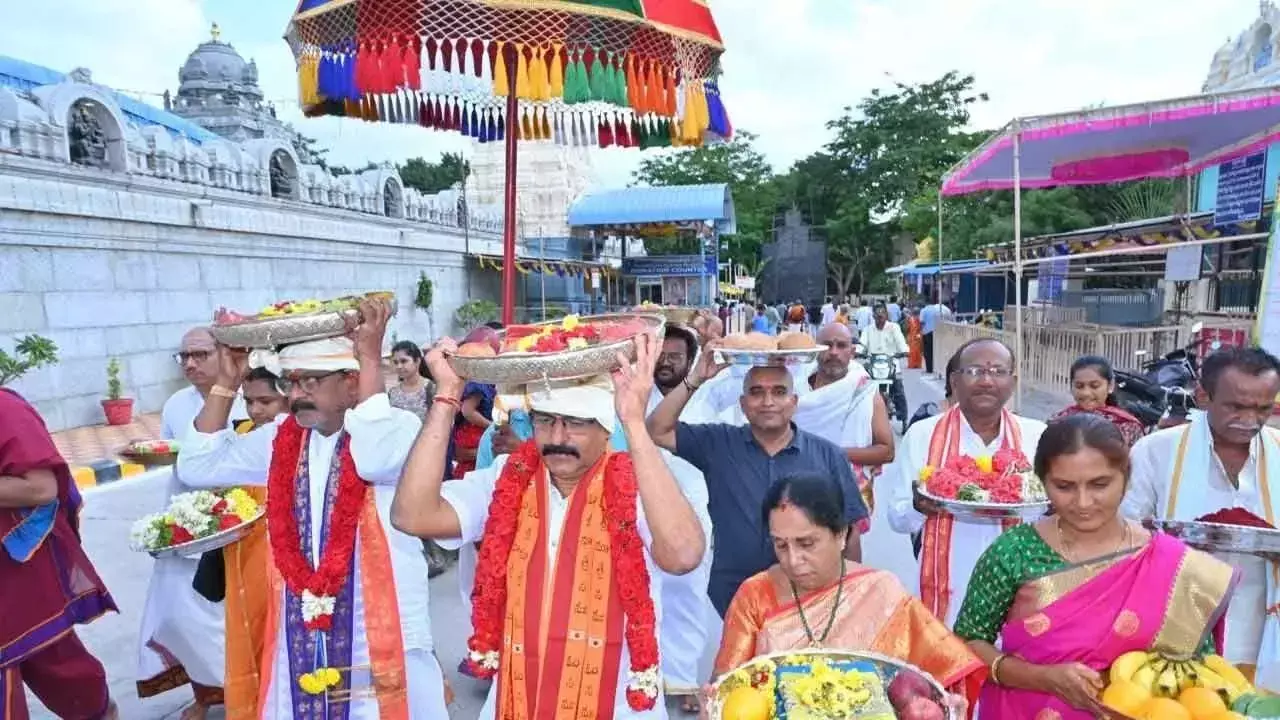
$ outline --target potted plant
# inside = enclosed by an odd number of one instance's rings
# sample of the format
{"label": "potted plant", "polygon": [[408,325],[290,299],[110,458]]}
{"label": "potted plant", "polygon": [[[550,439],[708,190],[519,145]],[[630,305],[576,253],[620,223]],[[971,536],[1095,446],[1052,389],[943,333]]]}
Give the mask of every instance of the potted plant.
{"label": "potted plant", "polygon": [[39,335],[27,335],[16,343],[13,356],[0,349],[0,386],[7,385],[21,377],[28,371],[57,363],[57,345],[52,341]]}
{"label": "potted plant", "polygon": [[132,422],[133,412],[133,399],[122,397],[122,384],[120,378],[120,364],[118,358],[111,358],[107,366],[107,397],[101,401],[108,425],[115,426],[126,425]]}
{"label": "potted plant", "polygon": [[455,312],[455,322],[464,332],[497,319],[499,314],[499,306],[491,300],[479,299],[474,299],[460,306]]}
{"label": "potted plant", "polygon": [[434,289],[432,280],[427,275],[424,271],[420,271],[420,277],[418,282],[417,291],[415,299],[415,306],[424,311],[427,317],[429,336],[434,337],[433,318],[431,310]]}

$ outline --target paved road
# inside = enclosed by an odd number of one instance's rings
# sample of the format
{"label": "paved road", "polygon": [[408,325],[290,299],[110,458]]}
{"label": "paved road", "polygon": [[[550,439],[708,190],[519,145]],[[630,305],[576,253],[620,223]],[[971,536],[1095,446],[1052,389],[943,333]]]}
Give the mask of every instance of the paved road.
{"label": "paved road", "polygon": [[[103,618],[80,631],[86,643],[106,666],[113,696],[119,702],[122,720],[158,720],[175,717],[191,698],[181,689],[147,700],[138,700],[134,688],[137,659],[137,634],[152,564],[148,557],[129,550],[128,533],[134,518],[160,509],[164,496],[162,477],[153,474],[137,479],[88,491],[82,518],[85,547],[121,608],[121,614]],[[440,658],[459,698],[449,714],[453,720],[470,720],[478,716],[484,690],[472,680],[457,675],[456,668],[467,638],[469,619],[463,616],[455,573],[449,572],[432,581],[432,626]],[[866,563],[896,572],[908,587],[915,587],[915,565],[907,537],[893,533],[884,520],[877,516],[871,532],[862,545]],[[926,401],[937,402],[942,395],[938,382],[921,378],[917,371],[909,371],[905,381],[911,409]],[[1024,403],[1024,414],[1042,418],[1053,409],[1048,399],[1032,397]],[[881,516],[889,498],[877,487],[877,515]],[[53,718],[32,698],[35,718]],[[221,720],[221,712],[210,717]]]}

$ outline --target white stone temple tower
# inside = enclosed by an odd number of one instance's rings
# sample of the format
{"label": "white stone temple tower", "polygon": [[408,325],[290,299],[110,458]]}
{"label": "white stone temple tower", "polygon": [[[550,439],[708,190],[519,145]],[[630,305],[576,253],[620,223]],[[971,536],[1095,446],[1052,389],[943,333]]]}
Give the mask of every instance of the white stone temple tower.
{"label": "white stone temple tower", "polygon": [[[520,237],[531,240],[538,237],[559,238],[568,237],[567,214],[570,206],[588,187],[592,174],[590,149],[560,146],[550,142],[521,142],[518,149],[517,182],[517,205],[520,222],[517,232]],[[471,161],[471,178],[467,189],[468,203],[473,207],[502,211],[505,175],[504,142],[475,143]]]}

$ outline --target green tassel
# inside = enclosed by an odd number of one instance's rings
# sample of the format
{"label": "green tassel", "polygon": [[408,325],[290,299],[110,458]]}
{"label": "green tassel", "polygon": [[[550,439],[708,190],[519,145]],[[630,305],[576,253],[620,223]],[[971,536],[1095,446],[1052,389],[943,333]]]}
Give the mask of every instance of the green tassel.
{"label": "green tassel", "polygon": [[672,121],[664,118],[660,123],[660,147],[672,147],[671,137]]}
{"label": "green tassel", "polygon": [[589,86],[590,98],[594,100],[598,100],[607,101],[610,94],[605,76],[605,69],[601,57],[601,51],[597,51],[590,69],[590,82]]}
{"label": "green tassel", "polygon": [[589,79],[586,66],[580,53],[577,60],[573,65],[574,69],[574,89],[573,99],[574,104],[587,102],[591,99],[590,94]]}
{"label": "green tassel", "polygon": [[628,92],[625,72],[623,62],[623,57],[619,54],[617,63],[614,69],[614,76],[616,83],[616,104],[622,107],[629,107]]}
{"label": "green tassel", "polygon": [[575,104],[577,102],[576,95],[577,90],[576,75],[576,63],[571,52],[566,63],[563,87],[562,101],[567,105]]}

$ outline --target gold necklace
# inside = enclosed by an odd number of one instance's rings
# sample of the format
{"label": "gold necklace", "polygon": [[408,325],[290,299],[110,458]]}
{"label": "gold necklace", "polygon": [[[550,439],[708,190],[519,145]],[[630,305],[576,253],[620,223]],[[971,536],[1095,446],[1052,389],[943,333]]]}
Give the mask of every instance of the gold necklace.
{"label": "gold necklace", "polygon": [[[1075,564],[1079,561],[1074,557],[1074,553],[1062,530],[1061,515],[1055,516],[1055,527],[1058,541],[1062,549],[1062,556],[1068,563]],[[1130,547],[1130,524],[1126,521],[1122,520],[1123,528],[1120,542],[1111,554],[1117,554]]]}

